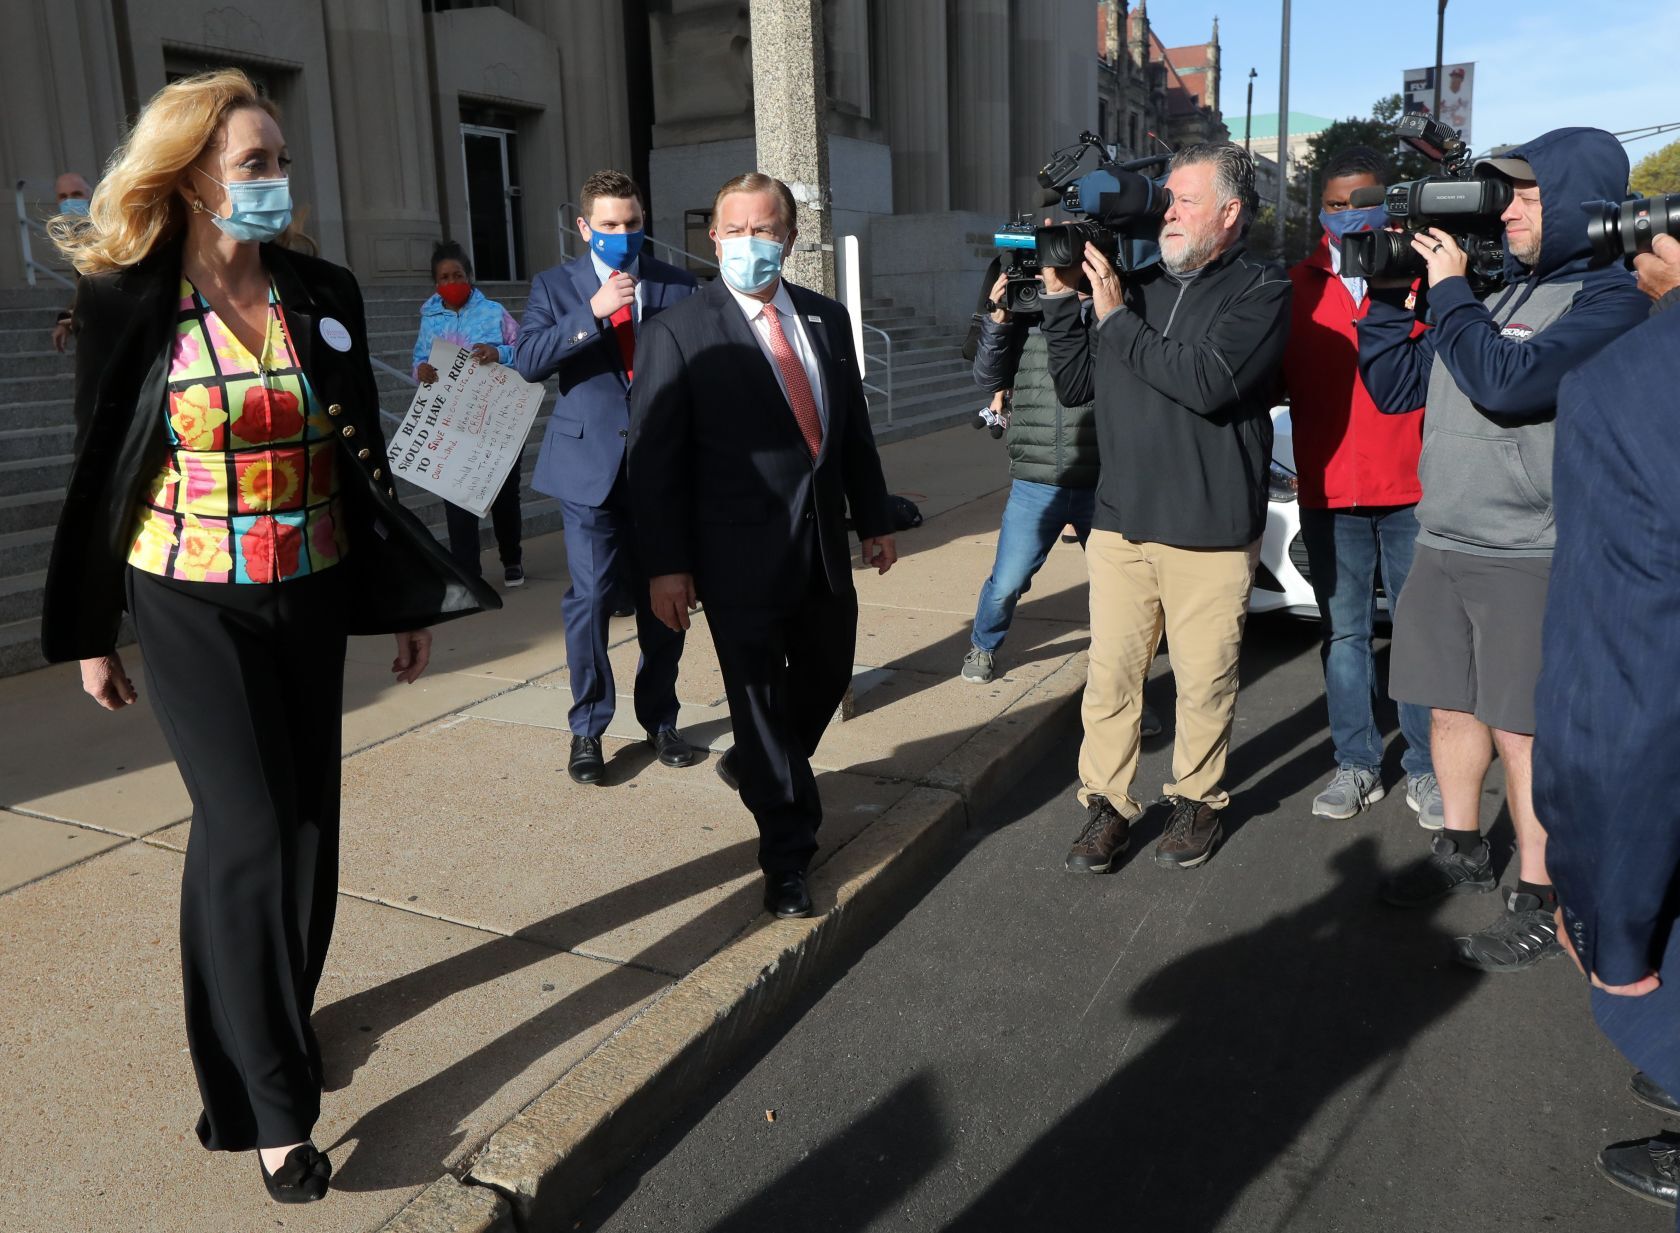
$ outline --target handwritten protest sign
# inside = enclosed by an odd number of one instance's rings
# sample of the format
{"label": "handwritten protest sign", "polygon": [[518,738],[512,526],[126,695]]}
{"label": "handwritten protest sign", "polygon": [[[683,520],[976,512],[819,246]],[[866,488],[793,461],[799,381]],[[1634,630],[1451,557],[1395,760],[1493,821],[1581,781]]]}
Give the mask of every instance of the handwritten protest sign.
{"label": "handwritten protest sign", "polygon": [[420,387],[402,422],[389,441],[388,455],[393,473],[481,517],[485,515],[524,446],[544,392],[542,385],[526,382],[511,369],[498,364],[480,365],[468,349],[440,340],[433,344],[428,361],[439,374],[437,382]]}

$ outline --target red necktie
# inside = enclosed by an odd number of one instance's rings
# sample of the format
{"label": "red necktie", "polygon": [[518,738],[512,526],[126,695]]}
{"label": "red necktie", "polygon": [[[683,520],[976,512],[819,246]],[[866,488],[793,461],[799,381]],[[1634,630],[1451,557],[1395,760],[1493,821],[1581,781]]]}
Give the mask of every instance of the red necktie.
{"label": "red necktie", "polygon": [[822,423],[804,365],[787,340],[780,321],[780,314],[773,305],[766,305],[762,312],[769,328],[770,349],[785,386],[789,402],[813,460],[819,456],[822,443]]}
{"label": "red necktie", "polygon": [[621,356],[627,381],[633,380],[633,365],[635,345],[635,337],[633,321],[633,305],[627,304],[615,311],[609,319],[609,323],[613,329]]}

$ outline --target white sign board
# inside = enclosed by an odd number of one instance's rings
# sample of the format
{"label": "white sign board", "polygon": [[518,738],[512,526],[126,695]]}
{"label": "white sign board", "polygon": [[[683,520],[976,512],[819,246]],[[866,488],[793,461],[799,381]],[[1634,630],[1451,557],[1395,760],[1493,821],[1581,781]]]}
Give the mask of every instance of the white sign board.
{"label": "white sign board", "polygon": [[[1458,131],[1466,144],[1473,145],[1471,133],[1472,101],[1475,62],[1443,65],[1439,120]],[[1433,114],[1435,78],[1434,69],[1430,67],[1405,71],[1403,82],[1405,113]]]}
{"label": "white sign board", "polygon": [[543,386],[524,381],[513,370],[499,364],[479,365],[468,349],[440,340],[433,344],[428,361],[438,374],[436,383],[420,386],[401,424],[391,437],[387,451],[393,473],[481,517],[486,514],[524,446],[544,394]]}

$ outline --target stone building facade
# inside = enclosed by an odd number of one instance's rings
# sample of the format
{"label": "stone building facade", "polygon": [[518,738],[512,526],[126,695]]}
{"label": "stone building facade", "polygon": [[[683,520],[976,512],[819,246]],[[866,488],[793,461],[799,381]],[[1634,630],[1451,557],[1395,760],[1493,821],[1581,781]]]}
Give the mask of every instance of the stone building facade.
{"label": "stone building facade", "polygon": [[[0,82],[8,119],[0,129],[0,161],[37,216],[47,211],[53,174],[72,169],[94,178],[140,104],[170,79],[213,66],[243,66],[281,107],[294,162],[294,192],[323,251],[371,282],[424,280],[431,242],[445,234],[469,243],[482,278],[527,278],[561,257],[560,235],[583,177],[603,165],[628,169],[649,187],[655,236],[702,254],[715,186],[756,162],[749,0],[56,0],[33,4],[13,29],[12,69]],[[1123,152],[1140,152],[1148,130],[1174,143],[1225,133],[1219,117],[1218,42],[1168,50],[1152,33],[1142,0],[1130,12],[1126,0],[825,0],[824,30],[834,234],[863,236],[876,294],[900,294],[947,317],[972,306],[971,273],[989,257],[992,228],[1036,202],[1035,173],[1053,151],[1103,121]],[[965,271],[964,287],[910,296],[918,274],[947,267]],[[23,277],[17,245],[0,245],[0,279],[14,284]]]}

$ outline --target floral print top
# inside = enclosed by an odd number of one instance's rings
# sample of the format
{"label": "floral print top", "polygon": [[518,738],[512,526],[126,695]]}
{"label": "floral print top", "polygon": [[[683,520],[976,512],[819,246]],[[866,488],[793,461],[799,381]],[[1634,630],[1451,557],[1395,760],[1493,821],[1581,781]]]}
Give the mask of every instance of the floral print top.
{"label": "floral print top", "polygon": [[303,577],[339,563],[347,548],[339,500],[335,433],[299,365],[275,291],[270,286],[268,324],[262,356],[254,356],[187,280],[183,278],[165,407],[169,451],[163,466],[142,498],[127,562],[151,574],[195,582],[272,583]]}

